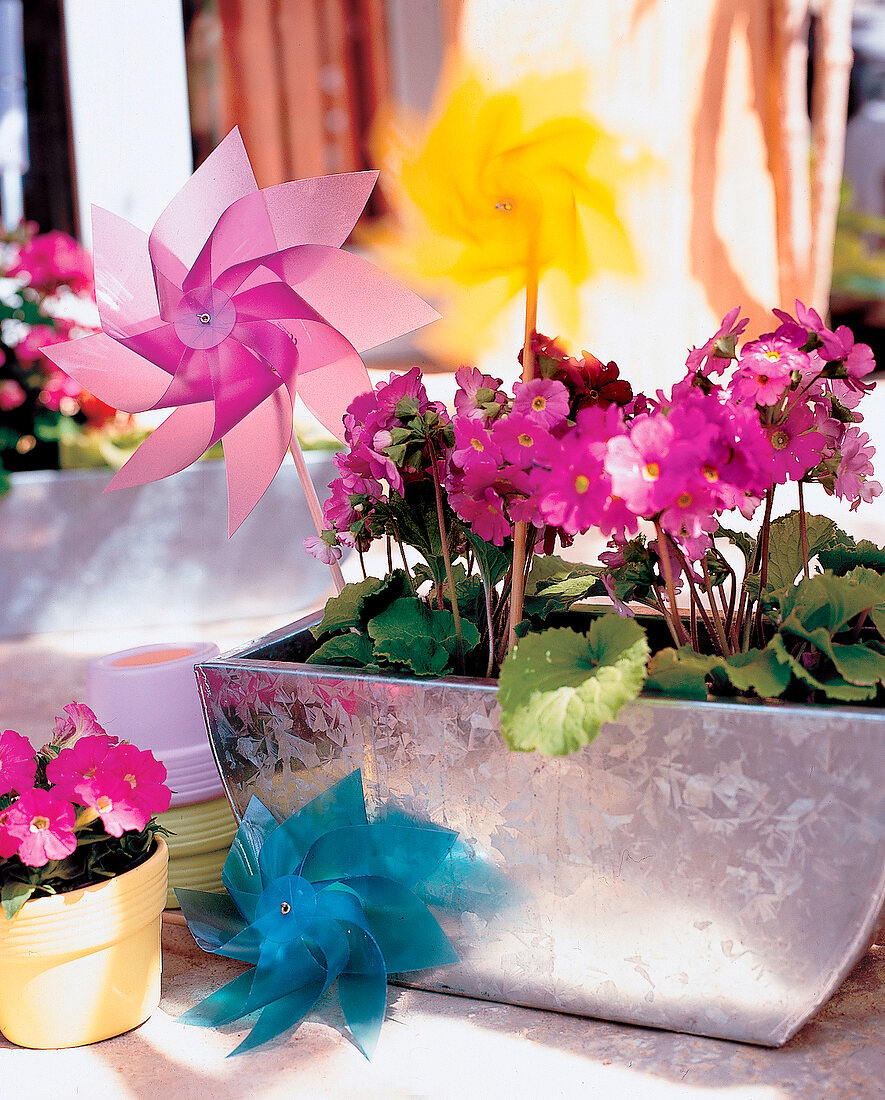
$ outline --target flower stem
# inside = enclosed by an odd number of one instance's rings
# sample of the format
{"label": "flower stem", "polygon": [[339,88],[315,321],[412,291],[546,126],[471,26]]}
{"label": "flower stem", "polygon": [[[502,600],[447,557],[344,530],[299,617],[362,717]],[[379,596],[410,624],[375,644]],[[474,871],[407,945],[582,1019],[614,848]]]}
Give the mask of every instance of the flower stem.
{"label": "flower stem", "polygon": [[[325,526],[320,503],[306,464],[297,436],[293,430],[290,435],[289,450],[294,462],[317,533],[321,536]],[[338,595],[342,592],[345,584],[343,575],[337,561],[333,559],[329,565],[330,570]]]}
{"label": "flower stem", "polygon": [[681,644],[685,644],[688,640],[688,636],[680,619],[676,604],[675,590],[672,565],[667,547],[667,537],[661,528],[659,519],[655,519],[654,524],[656,533],[658,556],[662,566],[667,592],[669,608],[669,616],[672,623],[672,631],[679,639]]}
{"label": "flower stem", "polygon": [[456,660],[458,671],[464,674],[464,656],[462,632],[460,615],[455,586],[445,524],[442,493],[437,466],[437,456],[432,440],[428,439],[431,472],[434,486],[437,515],[444,566],[449,587],[456,640]]}
{"label": "flower stem", "polygon": [[[510,615],[508,647],[512,648],[516,643],[516,627],[522,619],[525,584],[527,526],[525,522],[518,522],[514,525],[513,546],[513,565],[510,604]],[[533,339],[536,329],[537,317],[539,276],[535,265],[530,262],[526,286],[526,296],[522,375],[522,380],[527,383],[535,377],[535,361]]]}
{"label": "flower stem", "polygon": [[810,577],[806,511],[804,503],[804,491],[802,479],[797,482],[798,493],[799,513],[799,522],[800,538],[803,562],[803,572],[805,579]]}

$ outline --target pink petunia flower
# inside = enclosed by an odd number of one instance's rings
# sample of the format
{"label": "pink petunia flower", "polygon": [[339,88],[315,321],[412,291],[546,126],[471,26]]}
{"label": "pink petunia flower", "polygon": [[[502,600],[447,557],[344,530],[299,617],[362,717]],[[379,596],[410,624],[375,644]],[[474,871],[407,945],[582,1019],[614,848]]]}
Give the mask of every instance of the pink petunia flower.
{"label": "pink petunia flower", "polygon": [[62,860],[77,848],[77,840],[74,832],[75,814],[73,806],[68,802],[55,797],[55,793],[36,788],[24,792],[5,814],[4,829],[8,839],[13,838],[18,841],[17,856],[28,866],[41,867],[51,860]]}
{"label": "pink petunia flower", "polygon": [[[95,714],[87,705],[77,702],[73,702],[62,708],[66,717],[55,716],[55,728],[52,739],[51,744],[58,747],[70,746],[82,737],[87,736],[108,735],[97,719]],[[119,739],[111,738],[111,743],[115,743]]]}
{"label": "pink petunia flower", "polygon": [[0,796],[13,792],[20,792],[29,788],[33,785],[36,768],[34,749],[27,738],[11,730],[6,730],[0,736]]}
{"label": "pink petunia flower", "polygon": [[103,775],[111,748],[118,744],[117,739],[104,734],[80,736],[77,740],[62,749],[57,756],[46,765],[47,778],[58,794],[84,805],[97,777]]}
{"label": "pink petunia flower", "polygon": [[120,777],[129,789],[126,800],[145,816],[145,825],[153,814],[164,812],[169,808],[172,793],[166,784],[167,771],[162,762],[157,760],[149,750],[141,750],[130,744],[122,744],[114,749],[110,756],[109,765],[114,775]]}

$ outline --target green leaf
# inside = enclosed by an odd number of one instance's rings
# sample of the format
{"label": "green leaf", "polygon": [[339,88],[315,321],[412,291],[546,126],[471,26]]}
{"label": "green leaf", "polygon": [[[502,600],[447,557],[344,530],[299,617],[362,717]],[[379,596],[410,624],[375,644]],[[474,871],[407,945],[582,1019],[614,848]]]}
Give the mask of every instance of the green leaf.
{"label": "green leaf", "polygon": [[373,577],[369,577],[360,582],[346,584],[340,594],[327,600],[322,621],[310,631],[318,641],[327,635],[346,631],[353,627],[360,628],[362,624],[361,608],[365,597],[370,594],[375,594],[383,590],[385,581]]}
{"label": "green leaf", "polygon": [[790,684],[790,670],[781,663],[775,653],[770,648],[764,650],[752,649],[747,652],[730,655],[721,666],[734,687],[741,691],[753,691],[762,698],[777,698]]}
{"label": "green leaf", "polygon": [[824,692],[828,699],[837,701],[856,702],[874,698],[878,692],[875,685],[866,686],[851,684],[843,677],[839,675],[816,676],[799,660],[787,650],[784,637],[777,633],[768,646],[775,654],[778,660],[789,666],[794,676],[812,689]]}
{"label": "green leaf", "polygon": [[[453,616],[450,611],[431,608],[415,597],[399,599],[369,623],[369,633],[374,643],[373,651],[377,661],[382,659],[402,670],[409,671],[418,676],[437,676],[454,670],[452,662],[457,646]],[[479,633],[470,621],[462,620],[462,634],[465,656],[479,643]]]}
{"label": "green leaf", "polygon": [[[824,574],[804,579],[781,599],[781,608],[784,619],[781,628],[795,632],[814,631],[821,628],[831,635],[836,634],[864,610],[885,608],[885,577],[872,570],[860,567],[843,576]],[[797,625],[801,631],[794,630]]]}
{"label": "green leaf", "polygon": [[606,590],[597,576],[601,569],[566,561],[553,555],[539,555],[534,558],[527,582],[524,604],[525,614],[534,619],[543,621],[551,615],[569,610],[574,603],[591,595],[606,595]]}
{"label": "green leaf", "polygon": [[480,573],[489,589],[493,588],[504,578],[511,563],[512,549],[508,552],[507,546],[500,548],[482,539],[469,529],[465,529],[464,533],[467,541],[473,551]]}
{"label": "green leaf", "polygon": [[607,614],[595,619],[587,636],[563,627],[526,635],[510,653],[502,666],[499,687],[502,735],[511,749],[522,751],[538,750],[549,755],[561,755],[572,752],[593,741],[604,722],[613,720],[623,705],[637,696],[644,682],[648,645],[643,629],[632,619]]}
{"label": "green leaf", "polygon": [[879,547],[869,540],[862,540],[854,546],[839,546],[833,549],[824,550],[819,553],[819,560],[822,567],[838,575],[842,575],[859,566],[870,568],[879,573],[885,572],[885,549]]}
{"label": "green leaf", "polygon": [[706,700],[708,694],[706,679],[714,666],[723,664],[720,658],[697,654],[688,644],[679,649],[667,648],[656,653],[648,663],[648,677],[643,690],[690,699]]}
{"label": "green leaf", "polygon": [[369,577],[357,583],[347,584],[339,595],[327,600],[323,619],[311,632],[317,641],[329,635],[348,631],[352,628],[363,630],[367,621],[395,600],[400,598],[410,591],[407,576],[403,570],[395,570],[383,579]]}
{"label": "green leaf", "polygon": [[[767,579],[767,588],[775,590],[792,586],[804,565],[798,512],[794,511],[773,521],[771,525]],[[806,531],[809,560],[817,556],[820,551],[831,547],[847,537],[832,520],[824,516],[806,515]]]}
{"label": "green leaf", "polygon": [[[391,492],[390,505],[400,537],[404,543],[417,550],[430,568],[434,581],[434,586],[440,588],[445,578],[445,569],[434,488],[431,482],[415,482],[406,486],[404,497]],[[456,556],[456,547],[461,540],[462,530],[453,512],[445,506],[445,521],[451,557]]]}
{"label": "green leaf", "polygon": [[374,666],[373,646],[369,637],[362,633],[348,633],[330,637],[306,659],[306,663],[355,667],[367,667]]}
{"label": "green leaf", "polygon": [[0,902],[6,919],[11,920],[31,897],[37,888],[34,884],[12,881],[3,884],[0,890]]}

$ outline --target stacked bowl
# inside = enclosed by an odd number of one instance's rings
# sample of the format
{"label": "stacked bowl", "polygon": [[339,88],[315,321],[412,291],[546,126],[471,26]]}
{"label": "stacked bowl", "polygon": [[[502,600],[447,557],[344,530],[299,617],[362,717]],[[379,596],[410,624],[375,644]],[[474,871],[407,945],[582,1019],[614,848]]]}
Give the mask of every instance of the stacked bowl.
{"label": "stacked bowl", "polygon": [[221,870],[237,827],[220,779],[206,731],[193,666],[218,655],[218,647],[208,642],[177,644],[154,644],[114,653],[92,660],[87,671],[87,703],[108,733],[149,751],[167,767],[167,783],[173,792],[169,810],[157,818],[169,832],[169,884],[167,908],[177,907],[174,887],[221,892]]}

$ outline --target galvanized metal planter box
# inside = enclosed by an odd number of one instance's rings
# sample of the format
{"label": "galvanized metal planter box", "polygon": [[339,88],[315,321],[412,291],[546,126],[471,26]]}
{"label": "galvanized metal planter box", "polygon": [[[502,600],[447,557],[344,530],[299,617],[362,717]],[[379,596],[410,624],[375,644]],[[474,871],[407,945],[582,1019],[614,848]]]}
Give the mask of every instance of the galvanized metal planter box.
{"label": "galvanized metal planter box", "polygon": [[357,767],[362,767],[368,805],[381,815],[391,805],[459,831],[475,860],[493,869],[500,883],[495,897],[478,898],[456,917],[441,917],[462,959],[458,966],[425,972],[415,984],[423,988],[773,1046],[784,1044],[834,992],[872,940],[885,900],[885,714],[872,710],[702,703],[645,699],[631,705],[584,750],[565,759],[510,753],[497,730],[495,685],[489,681],[422,681],[379,677],[300,664],[311,644],[305,620],[197,668],[213,748],[231,803],[239,816],[255,793],[281,818]]}

